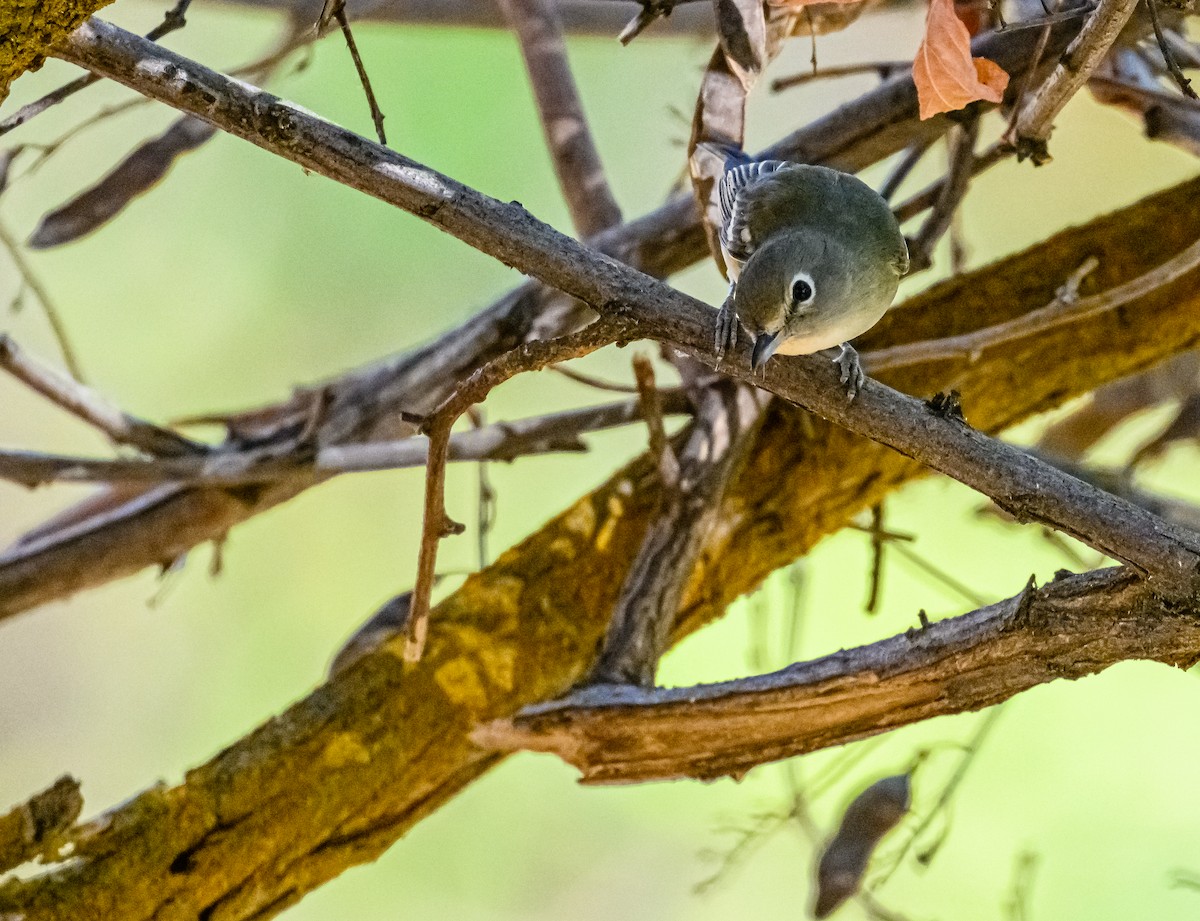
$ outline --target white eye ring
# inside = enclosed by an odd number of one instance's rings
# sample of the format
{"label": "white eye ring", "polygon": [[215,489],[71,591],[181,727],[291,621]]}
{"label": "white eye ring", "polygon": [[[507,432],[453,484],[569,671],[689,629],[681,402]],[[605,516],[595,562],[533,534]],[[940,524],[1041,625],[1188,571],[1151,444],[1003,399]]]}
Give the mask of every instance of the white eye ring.
{"label": "white eye ring", "polygon": [[789,297],[793,306],[802,306],[811,303],[815,297],[816,289],[812,277],[806,272],[801,271],[794,276],[789,287]]}

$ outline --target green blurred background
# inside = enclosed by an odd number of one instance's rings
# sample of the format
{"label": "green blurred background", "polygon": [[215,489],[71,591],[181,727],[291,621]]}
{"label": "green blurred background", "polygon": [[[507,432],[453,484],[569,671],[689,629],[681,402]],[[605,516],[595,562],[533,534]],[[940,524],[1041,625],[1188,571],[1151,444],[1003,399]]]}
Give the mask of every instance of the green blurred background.
{"label": "green blurred background", "polygon": [[[300,170],[233,138],[218,137],[101,233],[29,259],[61,309],[90,381],[126,408],[155,420],[264,404],[306,384],[422,342],[462,320],[519,281],[520,276],[412,217]],[[338,644],[386,597],[411,585],[418,543],[420,472],[345,476],[237,529],[228,539],[221,576],[210,576],[208,547],[163,579],[151,571],[0,624],[0,807],[21,801],[65,771],[80,777],[90,815],[197,764],[315,686]],[[758,814],[787,809],[786,769],[769,765],[736,782],[584,790],[554,758],[515,756],[419,826],[374,865],[351,870],[286,913],[286,919],[706,919],[805,915],[813,850],[799,830],[786,825],[703,895],[692,892]],[[1200,871],[1200,794],[1196,783],[1200,690],[1196,676],[1154,665],[1126,664],[1083,682],[1047,685],[1010,702],[954,800],[946,841],[927,870],[901,867],[879,898],[915,918],[1005,917],[1015,860],[1027,850],[1040,856],[1030,906],[1036,918],[1196,918],[1200,892],[1170,885],[1173,870]],[[356,32],[396,149],[500,199],[518,199],[539,217],[568,229],[513,39],[497,31],[362,25]],[[847,530],[667,657],[662,680],[672,685],[744,675],[765,634],[767,668],[889,635],[912,625],[920,607],[939,617],[975,606],[892,554],[879,614],[862,613],[870,569],[869,538]],[[984,262],[1196,173],[1192,159],[1142,139],[1138,125],[1081,97],[1060,120],[1049,167],[1006,164],[980,178],[964,210],[972,264]],[[681,173],[688,118],[710,41],[643,38],[624,49],[610,39],[571,39],[570,51],[601,152],[627,218],[655,208]],[[992,600],[1072,563],[1037,533],[977,519],[980,497],[943,479],[915,483],[889,503],[888,527],[920,535],[915,548]],[[855,790],[935,746],[917,781],[917,806],[928,805],[962,754],[951,745],[971,737],[980,715],[925,723],[846,750],[809,756],[791,767],[801,778],[826,778],[814,812],[827,825]],[[645,446],[638,428],[593,438],[591,455],[530,459],[491,470],[500,499],[492,552],[512,544]],[[175,116],[146,104],[84,133],[3,196],[0,218],[18,235]],[[277,78],[271,89],[337,122],[371,134],[365,104],[343,44],[336,36],[316,47],[306,68]],[[272,17],[200,3],[170,45],[215,67],[237,66],[265,49],[282,27]],[[0,378],[0,444],[80,453],[105,450],[95,434]],[[911,55],[920,37],[920,10],[884,12],[817,42],[822,66]],[[752,101],[751,146],[762,144],[874,83],[867,77],[825,82]],[[487,401],[490,418],[514,417],[606,398],[546,372],[512,382]],[[73,487],[31,492],[0,482],[0,546],[87,492]],[[46,141],[126,92],[100,85],[14,135],[12,141]],[[1194,448],[1177,448],[1151,470],[1148,486],[1198,499]],[[0,326],[43,357],[57,354],[40,310],[28,296],[21,311],[0,313]],[[72,75],[55,62],[18,82],[5,114]],[[141,32],[157,22],[166,5],[123,0],[105,14]],[[451,474],[451,514],[473,521],[475,471],[458,467]],[[1100,451],[1114,458],[1163,422],[1161,413],[1127,423]],[[444,543],[441,562],[448,571],[476,565],[471,535]],[[627,381],[629,350],[589,358],[586,369]],[[676,281],[710,300],[722,287],[707,263]],[[811,48],[797,39],[772,75],[804,70]],[[0,306],[17,294],[18,276],[0,252]],[[929,178],[944,155],[936,150],[909,189]],[[909,282],[908,293],[938,277],[932,272]]]}

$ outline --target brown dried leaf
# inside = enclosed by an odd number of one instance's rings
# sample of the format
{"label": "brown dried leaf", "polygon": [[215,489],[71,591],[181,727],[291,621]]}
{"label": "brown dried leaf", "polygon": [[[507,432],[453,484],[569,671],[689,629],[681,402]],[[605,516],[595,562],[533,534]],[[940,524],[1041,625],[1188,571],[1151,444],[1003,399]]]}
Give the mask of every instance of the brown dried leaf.
{"label": "brown dried leaf", "polygon": [[953,0],[930,0],[925,33],[914,60],[913,76],[918,92],[921,119],[925,119],[941,113],[958,110],[975,101],[983,100],[997,103],[1001,101],[1009,78],[1007,73],[995,63],[985,58],[972,58],[970,51],[970,35],[967,27],[957,16]]}
{"label": "brown dried leaf", "polygon": [[817,891],[813,914],[817,918],[825,918],[851,896],[859,890],[872,853],[882,837],[904,817],[910,807],[911,791],[909,774],[904,774],[881,779],[859,794],[845,810],[838,832],[825,848],[820,858],[817,871]]}
{"label": "brown dried leaf", "polygon": [[215,134],[216,129],[191,115],[175,121],[161,136],[143,143],[94,186],[79,195],[60,208],[44,216],[27,243],[33,249],[46,249],[75,240],[105,224],[119,213],[134,198],[150,189],[162,179],[178,157],[201,146]]}
{"label": "brown dried leaf", "polygon": [[23,144],[0,151],[0,195],[6,190],[8,182],[8,176],[12,165],[18,155],[25,149]]}
{"label": "brown dried leaf", "polygon": [[769,60],[766,19],[762,0],[715,0],[716,25],[719,42],[731,72],[737,77],[744,92],[748,93]]}

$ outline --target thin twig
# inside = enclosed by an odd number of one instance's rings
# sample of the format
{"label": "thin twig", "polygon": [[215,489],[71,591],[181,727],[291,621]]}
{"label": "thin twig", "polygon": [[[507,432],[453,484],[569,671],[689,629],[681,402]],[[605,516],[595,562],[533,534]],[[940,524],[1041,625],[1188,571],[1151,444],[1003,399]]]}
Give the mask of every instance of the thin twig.
{"label": "thin twig", "polygon": [[1169,284],[1200,266],[1200,239],[1164,263],[1136,278],[1096,295],[1071,301],[1056,296],[1047,306],[1007,321],[959,335],[890,347],[863,355],[864,365],[872,375],[930,361],[963,360],[974,363],[983,351],[1068,324],[1095,317],[1124,305]]}
{"label": "thin twig", "polygon": [[[0,122],[0,136],[4,135],[65,100],[76,93],[102,79],[99,75],[88,73],[59,87],[39,99],[25,105],[10,117]],[[175,6],[165,14],[163,22],[145,35],[148,40],[155,41],[174,31],[183,28],[186,24],[185,14],[192,0],[178,0]]]}
{"label": "thin twig", "polygon": [[61,315],[47,291],[24,257],[20,242],[13,237],[4,224],[0,221],[0,240],[21,277],[25,286],[34,293],[49,324],[56,343],[62,356],[64,364],[72,377],[82,385],[84,378],[79,360],[71,342]]}
{"label": "thin twig", "polygon": [[[932,207],[942,195],[948,180],[943,177],[909,198],[893,209],[894,214],[901,223]],[[1011,157],[1015,152],[1011,145],[997,141],[981,154],[975,157],[971,165],[971,178],[979,175],[999,163]]]}
{"label": "thin twig", "polygon": [[[105,459],[22,451],[0,451],[0,478],[32,487],[49,483],[182,483],[228,486],[301,479],[313,482],[346,473],[425,467],[428,459],[428,440],[418,437],[391,441],[321,447],[315,455],[288,444],[282,452],[274,446],[236,450],[215,449],[208,455]],[[586,448],[579,436],[640,421],[641,401],[629,400],[507,422],[501,422],[451,436],[449,462],[509,462],[525,456],[558,452],[578,453]],[[690,414],[691,403],[678,387],[660,391],[664,415]]]}
{"label": "thin twig", "polygon": [[[491,484],[486,461],[480,460],[476,465],[477,496],[476,533],[478,568],[482,570],[487,566],[490,558],[488,550],[488,538],[495,521],[496,505],[496,494]],[[475,432],[486,429],[486,416],[482,408],[476,406],[468,409],[467,415]],[[449,459],[453,460],[453,447]]]}
{"label": "thin twig", "polygon": [[1199,98],[1196,91],[1192,89],[1191,80],[1186,77],[1175,58],[1165,37],[1161,23],[1158,5],[1158,0],[1145,0],[1157,43],[1160,49],[1167,70],[1186,97],[1195,100]]}
{"label": "thin twig", "polygon": [[559,14],[554,0],[499,0],[501,9],[518,39],[548,148],[559,184],[577,233],[584,239],[621,222],[621,213],[609,186],[601,160],[593,139],[568,59]]}
{"label": "thin twig", "polygon": [[579,332],[553,340],[528,343],[503,355],[476,371],[430,416],[424,427],[429,440],[421,542],[404,658],[411,663],[420,660],[425,644],[438,547],[442,538],[461,531],[461,526],[450,520],[445,507],[445,471],[449,453],[451,430],[457,420],[469,407],[484,400],[493,388],[519,373],[537,370],[553,363],[583,356],[624,336],[625,328],[619,321],[602,318]]}
{"label": "thin twig", "polygon": [[368,103],[373,125],[380,144],[387,147],[387,142],[383,123],[384,117],[372,88],[370,80],[358,49],[345,12],[345,0],[327,0],[318,24],[318,30],[323,29],[330,19],[336,20],[345,40],[359,79]]}
{"label": "thin twig", "polygon": [[650,455],[655,461],[664,485],[672,489],[678,482],[680,470],[678,460],[668,441],[664,425],[661,399],[657,386],[652,362],[642,354],[636,354],[632,363],[644,420],[648,429]]}
{"label": "thin twig", "polygon": [[966,744],[964,752],[954,772],[943,787],[936,801],[923,818],[910,832],[896,855],[890,867],[877,879],[872,881],[871,890],[876,891],[886,883],[913,847],[931,826],[934,820],[940,817],[975,761],[983,744],[991,733],[1004,709],[1002,705],[997,705],[989,710],[981,720],[970,741]]}
{"label": "thin twig", "polygon": [[774,79],[770,85],[771,91],[776,92],[814,81],[870,73],[875,73],[882,79],[887,79],[894,73],[902,72],[912,67],[912,60],[905,61],[882,61],[827,67],[815,72],[811,71]]}
{"label": "thin twig", "polygon": [[1104,58],[1136,7],[1138,0],[1101,0],[1095,10],[1052,73],[1022,110],[1017,120],[1015,135],[1019,158],[1029,157],[1039,164],[1049,161],[1047,142],[1055,119],[1069,100],[1085,83]]}
{"label": "thin twig", "polygon": [[564,365],[553,365],[547,369],[576,382],[595,389],[611,392],[635,394],[639,392],[636,386],[608,381],[595,376],[584,373]]}
{"label": "thin twig", "polygon": [[948,168],[941,190],[921,228],[910,244],[910,266],[917,270],[928,268],[932,263],[932,251],[951,225],[954,217],[967,193],[973,172],[974,151],[979,129],[979,118],[971,118],[966,124],[956,125],[946,136],[948,151]]}
{"label": "thin twig", "polygon": [[932,145],[932,139],[921,139],[910,146],[903,154],[878,190],[879,195],[886,201],[890,202],[897,191],[921,160]]}
{"label": "thin twig", "polygon": [[183,436],[125,413],[96,392],[34,359],[19,348],[8,335],[0,333],[0,368],[55,404],[103,432],[116,444],[128,444],[154,455],[173,456],[206,452],[206,447]]}
{"label": "thin twig", "polygon": [[883,554],[886,541],[883,535],[884,521],[884,507],[881,502],[871,508],[871,536],[872,562],[869,593],[865,606],[868,613],[876,613],[879,604],[883,567]]}

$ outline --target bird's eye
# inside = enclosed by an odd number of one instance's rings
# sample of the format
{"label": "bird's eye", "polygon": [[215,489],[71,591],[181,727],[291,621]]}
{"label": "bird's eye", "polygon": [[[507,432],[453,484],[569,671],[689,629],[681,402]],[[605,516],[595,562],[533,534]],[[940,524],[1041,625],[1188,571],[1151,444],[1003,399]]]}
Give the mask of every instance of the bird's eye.
{"label": "bird's eye", "polygon": [[792,279],[791,296],[793,305],[798,306],[810,303],[815,296],[815,289],[811,277],[805,273],[799,273]]}

